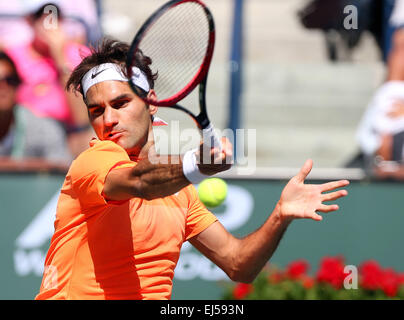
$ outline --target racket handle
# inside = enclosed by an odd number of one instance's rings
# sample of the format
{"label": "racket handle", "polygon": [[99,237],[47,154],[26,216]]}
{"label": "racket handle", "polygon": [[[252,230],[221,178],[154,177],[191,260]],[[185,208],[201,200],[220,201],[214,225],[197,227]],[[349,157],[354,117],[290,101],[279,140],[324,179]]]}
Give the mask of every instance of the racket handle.
{"label": "racket handle", "polygon": [[213,125],[210,123],[207,127],[202,130],[203,142],[205,146],[209,146],[211,148],[219,148],[220,152],[222,149],[222,145],[221,141],[219,137],[216,133]]}

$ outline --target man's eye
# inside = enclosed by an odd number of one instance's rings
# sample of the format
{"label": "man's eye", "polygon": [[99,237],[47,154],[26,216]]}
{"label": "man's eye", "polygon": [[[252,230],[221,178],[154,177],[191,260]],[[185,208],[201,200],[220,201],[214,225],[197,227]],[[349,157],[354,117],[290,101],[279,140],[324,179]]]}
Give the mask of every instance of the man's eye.
{"label": "man's eye", "polygon": [[90,113],[92,116],[96,116],[102,114],[102,108],[95,108],[90,110]]}
{"label": "man's eye", "polygon": [[116,108],[124,107],[129,101],[118,101],[120,102],[116,102],[113,107]]}

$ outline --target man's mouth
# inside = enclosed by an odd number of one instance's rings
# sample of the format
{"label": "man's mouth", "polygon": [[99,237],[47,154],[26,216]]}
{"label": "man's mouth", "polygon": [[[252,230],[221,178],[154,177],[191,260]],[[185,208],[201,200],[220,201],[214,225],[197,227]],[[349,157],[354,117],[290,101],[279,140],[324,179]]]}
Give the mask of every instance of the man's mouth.
{"label": "man's mouth", "polygon": [[123,134],[123,132],[112,132],[108,134],[105,138],[105,140],[112,140],[110,141],[118,140]]}

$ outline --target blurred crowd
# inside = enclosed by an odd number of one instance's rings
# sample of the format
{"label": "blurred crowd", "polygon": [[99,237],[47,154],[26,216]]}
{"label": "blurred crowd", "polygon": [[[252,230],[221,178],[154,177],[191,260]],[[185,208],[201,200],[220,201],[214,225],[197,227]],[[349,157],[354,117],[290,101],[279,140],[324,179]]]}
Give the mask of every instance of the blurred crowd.
{"label": "blurred crowd", "polygon": [[308,29],[321,29],[325,35],[325,41],[329,59],[335,62],[347,56],[359,45],[363,34],[367,32],[371,34],[375,40],[376,48],[380,54],[380,60],[384,63],[386,72],[384,81],[374,93],[359,123],[356,136],[359,152],[346,166],[363,168],[371,178],[404,180],[404,0],[312,0],[307,2],[298,15],[302,25]]}
{"label": "blurred crowd", "polygon": [[51,164],[68,166],[75,157],[88,147],[88,142],[94,135],[88,120],[86,108],[81,97],[65,89],[65,85],[71,72],[90,51],[88,46],[101,37],[101,31],[99,18],[100,2],[93,0],[68,1],[18,0],[9,0],[0,2],[0,167],[10,168],[24,164],[29,167],[39,167]]}
{"label": "blurred crowd", "polygon": [[311,0],[299,12],[300,21],[307,29],[320,29],[325,33],[326,45],[329,59],[334,62],[340,61],[346,52],[352,51],[359,45],[363,34],[368,31],[373,37],[380,54],[380,60],[384,63],[386,72],[384,81],[373,94],[358,126],[356,137],[359,149],[358,154],[345,166],[350,167],[360,167],[366,170],[367,174],[374,178],[404,180],[404,0]]}
{"label": "blurred crowd", "polygon": [[[100,23],[101,2],[96,0],[55,0],[50,2],[41,0],[10,0],[0,2],[0,167],[10,167],[14,163],[43,161],[67,165],[81,152],[88,147],[88,142],[94,135],[88,120],[87,113],[82,98],[64,89],[71,70],[89,53],[89,46],[100,38],[102,34]],[[373,34],[386,67],[386,77],[371,99],[357,130],[357,140],[360,151],[354,162],[367,170],[372,177],[404,179],[404,0],[311,0],[300,14],[300,20],[306,28],[323,29],[326,35],[337,30],[350,48],[358,45],[362,32],[369,31]],[[351,31],[342,26],[346,5],[354,5],[359,11],[359,25]],[[327,35],[330,59],[338,61],[338,56]]]}
{"label": "blurred crowd", "polygon": [[404,0],[383,0],[384,7],[382,12],[383,29],[381,35],[381,44],[382,56],[386,65],[386,75],[384,83],[378,88],[371,99],[360,123],[357,133],[357,139],[363,156],[365,167],[372,176],[383,179],[388,178],[400,180],[404,180]]}

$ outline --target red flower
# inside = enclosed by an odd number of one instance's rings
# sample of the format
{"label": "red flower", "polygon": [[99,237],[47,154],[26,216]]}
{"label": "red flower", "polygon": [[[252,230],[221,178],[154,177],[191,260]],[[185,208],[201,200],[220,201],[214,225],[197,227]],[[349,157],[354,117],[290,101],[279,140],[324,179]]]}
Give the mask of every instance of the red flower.
{"label": "red flower", "polygon": [[237,284],[233,291],[233,296],[236,298],[234,299],[240,300],[246,297],[253,289],[253,285],[249,284],[240,283],[238,284]]}
{"label": "red flower", "polygon": [[320,282],[325,282],[331,284],[334,288],[339,289],[342,287],[346,275],[344,272],[344,262],[342,257],[326,257],[322,259],[316,278]]}
{"label": "red flower", "polygon": [[268,277],[268,281],[271,283],[275,284],[281,282],[283,279],[284,281],[284,275],[280,272],[279,271],[271,273]]}
{"label": "red flower", "polygon": [[287,267],[286,273],[289,278],[294,279],[294,280],[299,279],[306,274],[306,273],[309,268],[309,264],[304,260],[298,260],[289,264]]}
{"label": "red flower", "polygon": [[315,281],[312,277],[306,276],[304,275],[301,279],[303,287],[306,289],[310,289],[315,285]]}
{"label": "red flower", "polygon": [[398,276],[399,285],[404,285],[404,273],[399,273]]}
{"label": "red flower", "polygon": [[373,260],[369,260],[361,264],[359,268],[361,276],[360,284],[364,289],[373,290],[380,289],[383,276],[383,271],[378,262]]}
{"label": "red flower", "polygon": [[386,295],[390,297],[396,296],[399,286],[404,283],[404,278],[402,274],[398,274],[392,269],[385,269],[383,270],[377,262],[373,260],[364,262],[360,267],[361,275],[361,286],[366,289],[371,290],[375,290],[379,289],[383,290]]}
{"label": "red flower", "polygon": [[396,296],[400,282],[399,283],[400,280],[398,274],[392,269],[385,269],[383,273],[381,284],[381,288],[387,296],[392,297]]}

